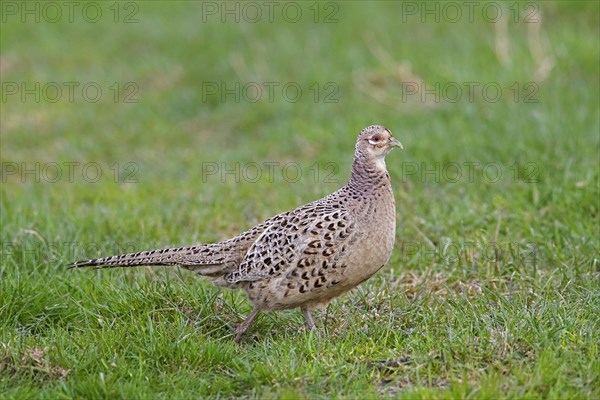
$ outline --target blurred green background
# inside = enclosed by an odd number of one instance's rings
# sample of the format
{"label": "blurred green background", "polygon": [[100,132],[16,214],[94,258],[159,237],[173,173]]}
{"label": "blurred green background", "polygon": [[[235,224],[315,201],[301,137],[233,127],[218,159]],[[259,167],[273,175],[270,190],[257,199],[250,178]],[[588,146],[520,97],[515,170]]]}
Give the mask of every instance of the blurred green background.
{"label": "blurred green background", "polygon": [[[138,396],[154,394],[189,397],[192,387],[197,395],[296,396],[466,396],[474,390],[490,396],[553,395],[592,396],[597,378],[599,201],[599,6],[597,2],[191,2],[6,2],[2,3],[0,46],[2,187],[1,194],[2,263],[0,267],[0,360],[2,393],[11,396]],[[310,337],[297,342],[299,321],[290,313],[262,319],[254,328],[258,347],[240,355],[222,321],[177,329],[170,324],[157,334],[168,338],[195,337],[194,352],[220,352],[236,362],[223,366],[212,359],[186,366],[167,352],[152,366],[126,356],[149,350],[147,342],[123,344],[125,333],[95,350],[71,347],[62,340],[95,343],[109,333],[85,319],[103,307],[114,310],[114,330],[127,329],[128,304],[138,304],[131,321],[144,333],[149,312],[174,296],[165,294],[146,303],[139,294],[174,292],[197,312],[210,318],[216,311],[203,308],[223,292],[188,274],[161,270],[111,271],[102,274],[63,271],[66,262],[113,252],[223,240],[271,216],[334,191],[348,180],[356,135],[368,124],[384,124],[405,146],[389,155],[387,163],[394,184],[398,214],[397,246],[387,271],[332,306],[329,329],[342,335],[348,348],[361,347],[359,366],[332,341],[316,351]],[[493,330],[483,323],[480,333],[458,329],[464,352],[457,351],[443,326],[476,326],[482,315],[496,315],[491,321],[527,319],[518,313],[537,300],[540,306],[561,305],[519,334],[535,356],[529,359],[504,342],[505,353],[483,359],[472,339]],[[265,335],[287,352],[315,354],[316,369],[298,369],[282,378],[285,362],[239,380],[240,371],[273,354]],[[354,318],[364,318],[358,298],[385,286],[380,298],[392,298],[387,314],[401,313],[395,323],[373,321],[363,337]],[[396,368],[391,373],[367,366],[372,353],[383,359],[407,353],[417,361],[442,344],[441,358],[426,358],[427,374]],[[477,243],[474,252],[460,250],[460,260],[452,263],[441,251],[449,244]],[[469,316],[458,312],[476,300],[461,295],[460,287],[473,288],[484,310]],[[32,372],[38,364],[26,357],[36,347],[45,348],[46,375]],[[524,306],[498,310],[497,299],[511,295]],[[242,294],[228,294],[226,303],[247,311]],[[396,334],[395,340],[366,345],[364,339]],[[426,297],[424,309],[410,302],[415,290]],[[432,330],[418,338],[401,332],[421,332],[417,320]],[[501,254],[482,254],[488,243],[497,243]],[[70,371],[64,378],[51,372],[54,363]],[[113,356],[126,359],[117,369],[108,367]],[[321,378],[343,370],[353,377]],[[126,297],[120,315],[115,292]],[[487,366],[505,362],[496,376]],[[143,290],[128,289],[134,276]],[[259,180],[254,178],[254,164],[263,172]],[[174,376],[186,376],[197,383],[181,382]],[[169,284],[155,289],[155,277]],[[83,368],[81,358],[96,357]],[[307,363],[290,355],[289,363]],[[233,313],[225,322],[240,322]],[[266,163],[276,163],[271,176]],[[571,364],[563,372],[553,366]],[[238,172],[221,175],[228,168]]]}

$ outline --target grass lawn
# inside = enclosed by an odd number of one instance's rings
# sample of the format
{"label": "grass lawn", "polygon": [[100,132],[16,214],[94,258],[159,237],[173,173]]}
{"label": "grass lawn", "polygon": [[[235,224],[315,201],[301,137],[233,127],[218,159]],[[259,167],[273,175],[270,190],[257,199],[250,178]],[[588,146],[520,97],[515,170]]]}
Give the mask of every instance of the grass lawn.
{"label": "grass lawn", "polygon": [[[266,2],[61,2],[2,2],[0,33],[1,117],[0,398],[382,398],[600,398],[600,222],[599,4],[595,2],[482,3],[386,2]],[[68,271],[64,265],[77,259],[226,239],[275,214],[322,197],[343,185],[349,176],[356,134],[369,124],[384,124],[405,146],[387,157],[397,203],[397,243],[387,268],[316,315],[317,332],[306,332],[300,311],[261,314],[238,346],[233,341],[233,329],[251,309],[243,293],[220,289],[184,270],[162,268]]]}

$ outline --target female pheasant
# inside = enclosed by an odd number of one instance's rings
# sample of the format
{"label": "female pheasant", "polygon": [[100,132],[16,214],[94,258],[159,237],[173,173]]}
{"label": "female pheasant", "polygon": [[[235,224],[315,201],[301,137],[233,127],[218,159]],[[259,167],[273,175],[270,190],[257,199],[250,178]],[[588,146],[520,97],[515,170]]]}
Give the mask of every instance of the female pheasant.
{"label": "female pheasant", "polygon": [[331,300],[367,280],[383,267],[390,257],[395,242],[395,203],[389,175],[386,168],[385,157],[393,147],[403,147],[384,126],[373,125],[362,130],[357,139],[350,180],[343,188],[321,199],[277,215],[235,237],[218,243],[145,251],[76,262],[70,268],[90,267],[107,268],[157,265],[182,267],[212,279],[215,285],[234,289],[239,288],[245,290],[254,308],[237,330],[235,340],[239,342],[243,334],[260,311],[301,308],[309,330],[316,328],[309,310],[320,305],[325,305]]}

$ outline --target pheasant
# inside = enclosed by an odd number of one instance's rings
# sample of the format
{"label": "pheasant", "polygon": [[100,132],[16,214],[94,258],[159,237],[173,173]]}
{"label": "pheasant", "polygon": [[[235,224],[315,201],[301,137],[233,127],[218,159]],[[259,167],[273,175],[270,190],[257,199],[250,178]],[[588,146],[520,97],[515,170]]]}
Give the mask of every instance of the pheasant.
{"label": "pheasant", "polygon": [[93,267],[104,268],[144,266],[178,266],[210,278],[216,286],[245,290],[253,309],[236,330],[235,342],[239,342],[243,335],[259,312],[300,308],[310,331],[316,328],[310,310],[322,306],[370,278],[386,264],[394,247],[396,218],[395,203],[389,175],[386,168],[385,157],[393,147],[403,147],[384,126],[374,125],[363,129],[357,137],[350,181],[345,186],[323,198],[275,216],[233,238],[217,243],[145,251],[74,262],[69,268]]}

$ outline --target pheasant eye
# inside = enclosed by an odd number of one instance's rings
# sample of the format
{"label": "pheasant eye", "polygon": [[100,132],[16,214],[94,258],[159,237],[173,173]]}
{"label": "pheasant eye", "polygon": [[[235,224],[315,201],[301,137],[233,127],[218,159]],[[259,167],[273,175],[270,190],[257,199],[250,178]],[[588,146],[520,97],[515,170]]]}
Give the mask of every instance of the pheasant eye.
{"label": "pheasant eye", "polygon": [[381,136],[376,134],[377,135],[373,135],[370,139],[369,137],[369,142],[372,144],[376,144],[380,142],[381,142],[382,138]]}

